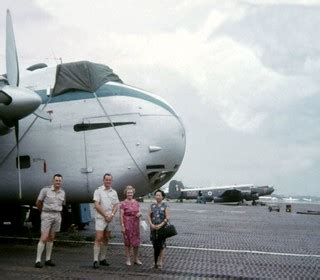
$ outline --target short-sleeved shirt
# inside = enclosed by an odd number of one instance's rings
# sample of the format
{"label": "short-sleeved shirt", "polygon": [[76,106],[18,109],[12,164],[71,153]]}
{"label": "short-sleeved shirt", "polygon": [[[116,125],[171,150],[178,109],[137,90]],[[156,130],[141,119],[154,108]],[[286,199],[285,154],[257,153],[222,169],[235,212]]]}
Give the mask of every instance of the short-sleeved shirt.
{"label": "short-sleeved shirt", "polygon": [[152,203],[150,207],[151,212],[151,216],[152,224],[156,224],[155,225],[162,223],[166,217],[165,216],[165,211],[168,206],[164,202],[159,205],[156,203]]}
{"label": "short-sleeved shirt", "polygon": [[43,202],[43,206],[42,211],[47,212],[61,212],[63,207],[64,204],[65,206],[65,191],[61,188],[57,191],[56,192],[53,185],[46,187],[42,188],[37,199]]}
{"label": "short-sleeved shirt", "polygon": [[[102,207],[106,213],[110,213],[112,210],[114,205],[118,204],[119,202],[119,200],[117,192],[111,188],[107,190],[103,184],[102,186],[101,186],[95,190],[93,198],[94,201],[99,203]],[[95,217],[98,218],[104,218],[97,210],[96,213]]]}

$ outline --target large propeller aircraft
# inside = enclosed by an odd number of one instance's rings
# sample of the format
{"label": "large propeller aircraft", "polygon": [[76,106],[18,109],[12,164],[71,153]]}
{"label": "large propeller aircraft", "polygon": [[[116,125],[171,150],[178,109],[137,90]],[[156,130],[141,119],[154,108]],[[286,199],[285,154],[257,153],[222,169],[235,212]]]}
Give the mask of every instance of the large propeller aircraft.
{"label": "large propeller aircraft", "polygon": [[207,201],[217,203],[242,203],[245,201],[252,201],[252,205],[257,205],[256,201],[262,196],[271,195],[274,191],[274,187],[266,185],[262,186],[258,186],[251,184],[245,184],[220,186],[208,187],[190,188],[186,188],[181,181],[171,180],[169,184],[169,189],[167,197],[173,199],[177,199],[181,200],[186,199],[197,199],[197,202],[205,202]]}
{"label": "large propeller aircraft", "polygon": [[68,204],[77,205],[83,202],[91,202],[94,190],[102,183],[102,177],[105,172],[111,172],[114,179],[113,186],[121,197],[122,191],[127,185],[133,185],[136,189],[136,195],[141,196],[158,188],[170,180],[179,168],[184,157],[186,140],[184,126],[174,109],[164,100],[148,92],[124,84],[121,80],[108,66],[87,61],[82,61],[60,64],[54,67],[48,67],[42,63],[31,66],[25,76],[20,77],[18,58],[11,16],[8,9],[6,21],[6,74],[0,76],[0,221],[21,219],[21,205],[33,205],[41,188],[51,183],[52,174],[62,173]]}

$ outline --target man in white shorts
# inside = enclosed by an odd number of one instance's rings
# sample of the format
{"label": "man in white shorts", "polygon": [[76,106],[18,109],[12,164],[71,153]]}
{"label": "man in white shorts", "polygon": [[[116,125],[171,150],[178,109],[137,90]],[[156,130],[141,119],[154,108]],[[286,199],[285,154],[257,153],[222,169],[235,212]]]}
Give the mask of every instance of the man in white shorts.
{"label": "man in white shorts", "polygon": [[103,176],[103,185],[99,187],[95,190],[93,198],[96,211],[95,218],[95,227],[96,233],[94,245],[94,255],[93,268],[97,268],[101,265],[108,266],[109,264],[106,260],[106,251],[111,232],[114,226],[112,221],[118,209],[119,199],[116,191],[111,188],[112,180],[112,175],[108,173]]}
{"label": "man in white shorts", "polygon": [[42,253],[46,247],[46,257],[45,266],[55,266],[51,259],[52,248],[56,232],[60,232],[61,222],[61,213],[62,209],[65,204],[65,191],[61,188],[62,182],[62,175],[56,173],[53,177],[53,185],[42,188],[38,197],[36,203],[37,208],[41,211],[41,236],[37,246],[37,255],[35,265],[36,268],[42,268],[41,259]]}

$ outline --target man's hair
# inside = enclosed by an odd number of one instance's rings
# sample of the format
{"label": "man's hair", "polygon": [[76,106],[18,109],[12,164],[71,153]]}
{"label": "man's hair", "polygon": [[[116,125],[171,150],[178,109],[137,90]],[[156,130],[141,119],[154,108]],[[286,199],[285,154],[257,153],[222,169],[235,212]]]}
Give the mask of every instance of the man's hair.
{"label": "man's hair", "polygon": [[163,198],[165,198],[165,194],[164,191],[160,190],[162,189],[157,189],[154,193],[154,197],[158,191],[159,192],[162,194]]}
{"label": "man's hair", "polygon": [[105,173],[103,177],[104,180],[106,176],[111,176],[109,177],[113,178],[111,174],[109,173]]}
{"label": "man's hair", "polygon": [[53,180],[55,177],[59,177],[63,178],[64,177],[60,174],[56,174],[54,175],[53,176]]}

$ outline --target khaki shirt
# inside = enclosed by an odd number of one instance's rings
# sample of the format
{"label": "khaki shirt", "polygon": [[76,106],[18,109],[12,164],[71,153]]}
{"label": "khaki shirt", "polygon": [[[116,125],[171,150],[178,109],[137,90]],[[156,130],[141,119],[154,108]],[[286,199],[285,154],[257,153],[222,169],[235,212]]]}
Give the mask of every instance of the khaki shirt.
{"label": "khaki shirt", "polygon": [[[106,213],[110,213],[112,210],[114,205],[118,204],[119,202],[118,195],[116,191],[111,188],[108,190],[106,190],[104,184],[97,189],[95,190],[93,198],[94,201],[99,203],[102,207]],[[95,211],[96,213],[95,217],[98,218],[105,218],[97,211]]]}
{"label": "khaki shirt", "polygon": [[64,190],[60,188],[60,190],[56,192],[53,185],[42,188],[37,199],[43,202],[43,206],[42,211],[47,212],[61,212],[62,210],[63,205],[65,205],[65,194]]}

